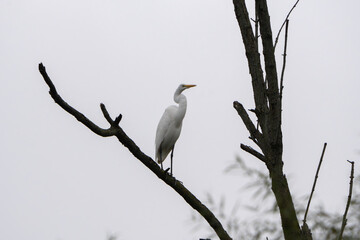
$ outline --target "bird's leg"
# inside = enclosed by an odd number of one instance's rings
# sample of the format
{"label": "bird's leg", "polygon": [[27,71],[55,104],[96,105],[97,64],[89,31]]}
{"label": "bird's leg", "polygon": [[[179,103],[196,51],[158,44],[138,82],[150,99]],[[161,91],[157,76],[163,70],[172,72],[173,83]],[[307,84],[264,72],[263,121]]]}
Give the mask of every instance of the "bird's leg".
{"label": "bird's leg", "polygon": [[[162,152],[161,145],[159,151],[160,152],[160,156],[159,159],[162,159],[162,153],[161,155]],[[161,170],[164,171],[162,161],[160,162],[161,166]]]}
{"label": "bird's leg", "polygon": [[[164,170],[162,161],[160,164],[161,166],[161,170],[165,172],[166,174],[168,172],[170,168],[168,168],[165,170]],[[160,157],[161,159],[161,154]]]}
{"label": "bird's leg", "polygon": [[173,159],[174,145],[171,152],[171,157],[170,155],[171,159],[171,165],[170,170],[171,168],[170,172],[170,175],[172,175],[173,165]]}

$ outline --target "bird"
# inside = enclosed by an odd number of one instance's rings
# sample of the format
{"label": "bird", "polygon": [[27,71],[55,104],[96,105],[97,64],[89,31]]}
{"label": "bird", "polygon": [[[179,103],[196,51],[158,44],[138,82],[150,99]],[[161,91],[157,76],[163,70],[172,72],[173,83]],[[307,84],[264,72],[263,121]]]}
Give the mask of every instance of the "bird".
{"label": "bird", "polygon": [[[187,106],[187,101],[186,97],[181,93],[185,90],[197,86],[195,85],[180,84],[176,90],[174,94],[174,98],[175,103],[178,103],[178,106],[174,105],[167,107],[160,120],[158,124],[156,132],[155,145],[155,159],[161,166],[162,171],[163,170],[163,165],[161,165],[171,151],[171,156],[170,175],[172,175],[173,155],[174,147],[176,142],[180,135],[182,126],[182,122],[184,118],[186,112]],[[167,169],[166,172],[170,169]]]}

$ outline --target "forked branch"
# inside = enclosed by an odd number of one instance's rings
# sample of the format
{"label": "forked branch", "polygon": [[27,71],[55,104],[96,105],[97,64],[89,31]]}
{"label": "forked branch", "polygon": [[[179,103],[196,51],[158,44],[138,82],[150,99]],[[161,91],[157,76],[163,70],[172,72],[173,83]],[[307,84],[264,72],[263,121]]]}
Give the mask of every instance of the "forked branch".
{"label": "forked branch", "polygon": [[45,68],[41,62],[39,65],[39,70],[50,89],[49,93],[56,103],[75,118],[86,126],[95,133],[103,137],[107,137],[114,136],[139,160],[147,167],[158,177],[162,180],[169,186],[175,190],[178,194],[182,196],[187,203],[203,216],[213,229],[221,240],[231,240],[231,238],[225,230],[220,222],[210,210],[198,199],[179,181],[174,177],[161,170],[158,164],[156,164],[154,160],[142,152],[132,139],[130,139],[119,125],[121,118],[121,113],[114,121],[110,116],[106,109],[104,104],[100,105],[102,111],[105,118],[111,126],[107,129],[101,128],[95,124],[81,113],[64,101],[58,93],[53,83],[47,73]]}
{"label": "forked branch", "polygon": [[275,49],[278,42],[279,36],[283,28],[290,16],[290,15],[294,9],[297,5],[299,1],[299,0],[296,1],[296,2],[291,9],[285,19],[285,20],[281,26],[276,37],[274,45],[274,49]]}
{"label": "forked branch", "polygon": [[45,68],[41,62],[39,65],[39,70],[45,81],[49,87],[49,93],[55,102],[67,112],[72,115],[79,121],[89,128],[90,130],[99,135],[103,137],[107,137],[116,135],[117,130],[113,127],[108,128],[110,129],[105,129],[101,128],[88,119],[88,118],[64,101],[61,97],[57,92],[55,86],[49,77],[47,73]]}

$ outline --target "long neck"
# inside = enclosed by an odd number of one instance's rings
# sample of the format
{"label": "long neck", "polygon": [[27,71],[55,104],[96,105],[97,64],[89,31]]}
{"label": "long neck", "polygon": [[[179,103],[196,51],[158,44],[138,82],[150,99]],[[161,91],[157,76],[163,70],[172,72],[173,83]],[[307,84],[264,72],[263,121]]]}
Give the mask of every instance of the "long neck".
{"label": "long neck", "polygon": [[177,93],[175,93],[174,96],[174,101],[179,104],[177,113],[176,113],[178,117],[177,116],[177,120],[181,123],[185,115],[187,106],[187,100],[185,96],[181,94]]}

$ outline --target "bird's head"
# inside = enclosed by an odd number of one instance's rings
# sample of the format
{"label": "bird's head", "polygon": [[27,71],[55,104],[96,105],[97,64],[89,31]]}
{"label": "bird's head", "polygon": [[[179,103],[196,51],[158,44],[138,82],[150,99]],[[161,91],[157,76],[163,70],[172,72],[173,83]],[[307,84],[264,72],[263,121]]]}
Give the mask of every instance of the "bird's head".
{"label": "bird's head", "polygon": [[180,84],[177,90],[178,90],[179,94],[180,93],[185,90],[189,88],[195,87],[196,85],[181,84]]}

